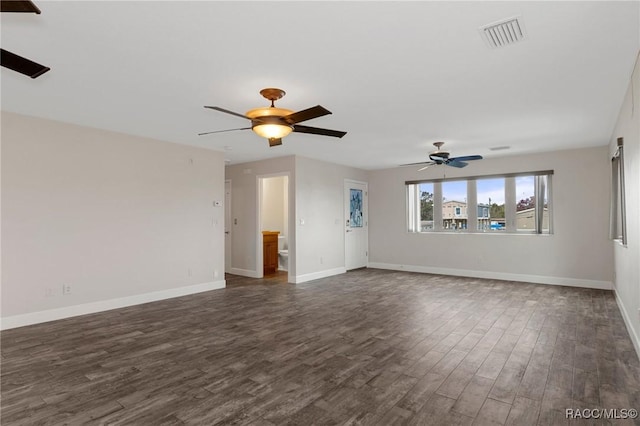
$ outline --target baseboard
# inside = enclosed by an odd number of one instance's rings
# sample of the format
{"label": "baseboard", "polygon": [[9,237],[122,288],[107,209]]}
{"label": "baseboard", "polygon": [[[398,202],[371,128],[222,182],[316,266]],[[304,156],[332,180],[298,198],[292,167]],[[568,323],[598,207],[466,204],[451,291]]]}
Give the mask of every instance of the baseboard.
{"label": "baseboard", "polygon": [[619,296],[617,290],[616,292],[614,288],[614,292],[616,299],[617,304],[621,313],[626,326],[638,357],[640,360],[640,339],[638,334],[633,325],[622,301]]}
{"label": "baseboard", "polygon": [[224,279],[220,281],[210,282],[158,291],[132,296],[89,303],[42,311],[6,317],[0,319],[0,330],[4,330],[14,328],[47,322],[82,315],[89,314],[136,305],[177,297],[213,290],[225,288],[227,283]]}
{"label": "baseboard", "polygon": [[340,274],[346,273],[346,269],[343,267],[338,268],[330,269],[312,273],[300,275],[295,276],[292,282],[296,284],[327,277]]}
{"label": "baseboard", "polygon": [[253,278],[261,278],[264,276],[261,274],[257,271],[253,270],[249,270],[237,268],[231,268],[231,274]]}
{"label": "baseboard", "polygon": [[612,282],[561,277],[554,277],[535,275],[507,273],[487,271],[481,271],[423,266],[369,262],[369,268],[436,274],[458,276],[515,281],[542,284],[556,285],[587,288],[607,290],[613,290]]}

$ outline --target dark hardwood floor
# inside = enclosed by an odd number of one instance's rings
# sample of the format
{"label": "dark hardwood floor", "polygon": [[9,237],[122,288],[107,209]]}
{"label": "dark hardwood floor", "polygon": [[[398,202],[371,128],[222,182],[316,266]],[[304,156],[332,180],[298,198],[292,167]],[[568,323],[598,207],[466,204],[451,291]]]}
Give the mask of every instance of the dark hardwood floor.
{"label": "dark hardwood floor", "polygon": [[631,420],[576,422],[565,419],[565,408],[640,408],[640,366],[612,292],[553,286],[364,269],[299,285],[286,284],[281,278],[258,280],[229,276],[226,289],[6,331],[1,333],[1,425],[72,424],[178,425],[182,424],[319,425],[366,424],[392,425],[515,424],[634,424]]}

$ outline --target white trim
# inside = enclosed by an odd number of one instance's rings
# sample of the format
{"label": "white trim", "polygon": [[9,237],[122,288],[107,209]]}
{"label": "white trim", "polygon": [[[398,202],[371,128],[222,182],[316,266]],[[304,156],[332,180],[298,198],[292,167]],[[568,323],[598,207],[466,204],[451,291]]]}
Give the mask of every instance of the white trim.
{"label": "white trim", "polygon": [[316,272],[307,274],[299,275],[295,276],[292,282],[296,284],[318,279],[327,277],[341,274],[346,273],[346,270],[343,266],[338,268],[330,269]]}
{"label": "white trim", "polygon": [[238,275],[253,278],[263,278],[263,277],[262,273],[260,273],[254,270],[249,270],[237,268],[232,267],[230,273],[234,275]]}
{"label": "white trim", "polygon": [[4,330],[14,328],[62,319],[82,315],[90,314],[115,309],[157,301],[218,289],[222,289],[226,287],[226,280],[210,282],[187,286],[152,292],[138,295],[100,301],[54,309],[17,315],[1,318],[0,323],[0,330]]}
{"label": "white trim", "polygon": [[619,296],[617,290],[616,292],[614,288],[614,292],[616,299],[617,304],[621,313],[631,340],[634,346],[637,355],[640,360],[640,340],[639,336],[637,332],[634,328],[627,311],[626,310],[622,301]]}
{"label": "white trim", "polygon": [[511,273],[444,268],[410,265],[380,263],[376,262],[369,262],[369,268],[373,268],[424,273],[481,278],[514,281],[542,284],[609,290],[613,290],[613,282],[562,277],[556,277]]}
{"label": "white trim", "polygon": [[[224,224],[225,230],[224,241],[225,245],[224,264],[225,273],[230,273],[231,267],[231,256],[233,244],[233,214],[232,203],[233,187],[231,179],[225,179],[224,186],[225,184],[224,205],[223,217],[225,220]],[[230,213],[229,217],[230,223],[226,223],[226,212],[228,208]],[[228,206],[227,203],[226,194],[227,192],[227,182],[229,185],[229,195]],[[229,239],[228,246],[227,245],[227,234]],[[229,234],[225,233],[229,231]]]}

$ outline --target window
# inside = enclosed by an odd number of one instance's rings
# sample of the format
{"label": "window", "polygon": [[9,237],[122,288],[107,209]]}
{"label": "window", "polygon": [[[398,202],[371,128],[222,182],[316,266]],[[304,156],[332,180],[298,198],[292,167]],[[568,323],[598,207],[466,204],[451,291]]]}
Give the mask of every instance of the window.
{"label": "window", "polygon": [[505,214],[505,178],[478,179],[476,182],[477,202],[478,209],[477,220],[477,230],[482,232],[491,231],[504,231],[506,227]]}
{"label": "window", "polygon": [[516,207],[516,230],[531,230],[535,228],[535,207],[534,203],[535,199],[534,192],[534,176],[524,176],[516,178],[516,198],[517,202]]}
{"label": "window", "polygon": [[626,227],[626,211],[625,188],[624,165],[623,142],[623,138],[617,138],[617,148],[612,158],[612,190],[610,220],[610,235],[611,239],[617,240],[622,244],[626,246],[627,242]]}
{"label": "window", "polygon": [[433,230],[434,226],[434,213],[433,209],[434,183],[423,183],[416,185],[407,186],[407,192],[411,205],[408,210],[409,232],[424,232]]}
{"label": "window", "polygon": [[[500,233],[552,233],[551,179],[553,171],[534,172],[470,177],[465,180],[455,179],[438,179],[430,181],[406,181],[408,228],[409,232],[477,232]],[[472,207],[467,206],[469,201]]]}
{"label": "window", "polygon": [[433,184],[421,184],[420,187],[420,228],[422,231],[433,230]]}
{"label": "window", "polygon": [[533,231],[537,233],[549,232],[548,184],[547,176],[541,175],[539,176],[522,176],[516,178],[516,229],[519,231]]}
{"label": "window", "polygon": [[442,228],[446,230],[453,231],[467,229],[466,201],[467,199],[467,186],[466,181],[446,181],[441,183],[442,191]]}

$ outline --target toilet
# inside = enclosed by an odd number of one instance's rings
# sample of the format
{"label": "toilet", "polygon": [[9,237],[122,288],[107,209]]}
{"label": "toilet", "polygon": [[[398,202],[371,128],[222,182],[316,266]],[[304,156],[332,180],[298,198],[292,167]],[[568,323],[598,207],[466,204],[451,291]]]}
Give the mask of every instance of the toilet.
{"label": "toilet", "polygon": [[288,271],[288,247],[287,240],[286,236],[280,235],[278,237],[278,270],[284,271]]}

